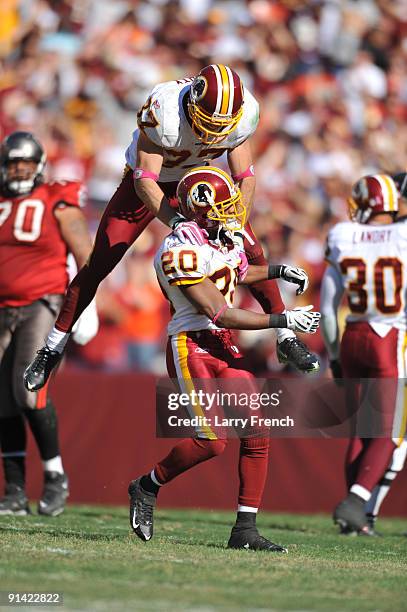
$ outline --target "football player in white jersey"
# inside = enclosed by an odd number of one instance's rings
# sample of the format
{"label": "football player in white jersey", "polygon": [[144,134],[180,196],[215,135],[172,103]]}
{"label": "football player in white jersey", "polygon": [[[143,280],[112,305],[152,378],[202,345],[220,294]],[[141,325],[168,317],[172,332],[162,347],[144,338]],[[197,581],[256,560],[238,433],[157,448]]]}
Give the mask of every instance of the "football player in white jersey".
{"label": "football player in white jersey", "polygon": [[[226,152],[229,166],[235,183],[239,185],[245,205],[249,211],[252,202],[255,185],[253,162],[249,138],[256,129],[259,116],[258,103],[248,90],[244,89],[239,77],[230,67],[219,64],[213,64],[202,69],[195,78],[157,84],[138,114],[138,127],[126,152],[127,167],[121,183],[107,206],[99,226],[93,251],[89,260],[71,283],[55,326],[37,357],[27,370],[25,381],[29,389],[36,390],[44,386],[52,370],[59,361],[75,321],[92,299],[100,282],[109,274],[140,234],[155,216],[175,230],[180,239],[188,243],[203,244],[206,239],[206,231],[193,222],[187,222],[170,205],[170,200],[175,198],[177,183],[188,169],[206,164]],[[296,336],[291,329],[277,330],[277,356],[282,363],[289,363],[301,371],[313,372],[319,369],[319,361]],[[251,291],[266,313],[273,314],[283,313],[285,308],[276,282],[271,279],[253,284]],[[245,246],[249,262],[255,265],[267,265],[261,246],[247,222],[245,229]]]}
{"label": "football player in white jersey", "polygon": [[[361,379],[393,379],[394,385],[375,386],[375,396],[372,400],[380,416],[384,429],[392,431],[392,437],[362,438],[356,437],[350,440],[346,460],[346,472],[349,495],[334,510],[334,519],[344,532],[349,531],[369,532],[365,511],[365,505],[387,468],[395,449],[403,441],[405,430],[404,405],[405,354],[406,346],[406,300],[407,278],[404,268],[407,252],[407,224],[393,222],[398,210],[399,194],[393,179],[383,174],[363,177],[354,185],[349,203],[352,221],[340,223],[330,230],[327,242],[327,260],[329,264],[322,282],[321,299],[322,329],[334,376]],[[350,312],[346,320],[345,332],[340,343],[337,316],[337,310],[344,291],[347,295]],[[354,404],[359,406],[360,396],[354,396]]]}
{"label": "football player in white jersey", "polygon": [[[382,477],[372,493],[372,495],[365,507],[368,525],[370,534],[375,534],[375,524],[382,505],[395,479],[404,467],[407,453],[407,440],[406,436],[399,446],[394,451],[390,463]],[[400,195],[399,202],[399,208],[395,222],[398,223],[405,223],[407,219],[407,173],[403,172],[392,176]]]}
{"label": "football player in white jersey", "polygon": [[[231,335],[230,329],[265,329],[280,327],[313,334],[319,325],[319,313],[313,312],[311,306],[300,308],[281,314],[261,314],[232,307],[234,290],[238,282],[250,283],[270,278],[284,278],[298,285],[297,293],[305,292],[308,282],[304,270],[278,265],[253,266],[247,264],[240,239],[236,237],[236,231],[243,227],[246,213],[239,190],[227,174],[216,168],[208,166],[194,169],[186,173],[178,185],[177,194],[181,213],[188,219],[194,220],[208,235],[208,241],[202,246],[185,245],[174,232],[165,239],[155,258],[155,268],[159,282],[170,303],[173,315],[168,327],[167,365],[169,376],[175,380],[183,393],[196,393],[196,379],[208,379],[208,385],[213,389],[214,379],[233,380],[234,390],[242,380],[242,389],[249,395],[256,390],[254,377],[242,364],[242,356]],[[222,453],[227,443],[227,434],[214,425],[213,418],[206,422],[197,421],[196,438],[186,438],[173,448],[168,455],[156,464],[150,473],[131,482],[129,486],[130,508],[130,524],[136,535],[144,541],[150,540],[153,534],[153,513],[159,489],[180,474],[200,463]],[[257,511],[261,501],[267,470],[269,441],[268,430],[262,426],[242,432],[239,463],[240,482],[237,518],[228,543],[228,547],[283,552],[284,548],[269,541],[258,533],[255,522]],[[192,404],[187,408],[192,418],[202,416],[202,408]]]}

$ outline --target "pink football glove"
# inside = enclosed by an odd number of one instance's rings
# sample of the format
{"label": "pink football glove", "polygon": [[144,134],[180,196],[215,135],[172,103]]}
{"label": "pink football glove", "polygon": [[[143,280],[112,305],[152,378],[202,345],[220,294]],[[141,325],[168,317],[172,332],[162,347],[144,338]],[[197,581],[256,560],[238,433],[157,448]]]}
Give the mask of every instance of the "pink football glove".
{"label": "pink football glove", "polygon": [[195,245],[200,246],[204,245],[207,241],[208,235],[207,231],[199,226],[196,222],[192,221],[184,221],[177,223],[173,231],[173,232],[178,238],[182,243],[191,244]]}
{"label": "pink football glove", "polygon": [[238,267],[238,280],[239,282],[243,282],[246,276],[248,271],[249,265],[246,255],[244,251],[240,251],[240,263]]}

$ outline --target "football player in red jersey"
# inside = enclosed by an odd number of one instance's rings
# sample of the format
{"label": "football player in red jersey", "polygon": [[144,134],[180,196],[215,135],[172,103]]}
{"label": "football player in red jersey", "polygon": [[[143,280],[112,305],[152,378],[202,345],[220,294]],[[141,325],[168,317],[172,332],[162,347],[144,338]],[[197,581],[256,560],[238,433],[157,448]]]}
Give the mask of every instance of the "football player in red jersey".
{"label": "football player in red jersey", "polygon": [[[193,222],[187,222],[171,208],[169,201],[175,197],[177,184],[188,169],[206,164],[226,153],[229,166],[234,182],[240,187],[245,206],[250,211],[255,189],[255,180],[250,139],[258,124],[259,114],[258,103],[250,92],[244,88],[238,74],[229,67],[217,63],[204,67],[197,77],[157,84],[138,114],[138,127],[126,152],[127,169],[120,185],[108,204],[100,224],[90,259],[71,283],[55,326],[46,343],[27,371],[25,378],[27,388],[38,389],[44,385],[63,351],[73,325],[81,313],[94,296],[99,284],[115,267],[126,251],[155,216],[176,231],[185,242],[201,244],[205,241],[205,231]],[[277,332],[277,352],[280,362],[289,363],[304,372],[313,372],[319,369],[319,361],[296,336],[291,330],[284,329]],[[254,283],[250,290],[267,313],[282,313],[285,309],[275,280]],[[255,265],[265,265],[266,261],[260,244],[247,223],[244,229],[245,247],[249,262]]]}
{"label": "football player in red jersey", "polygon": [[[71,181],[44,182],[43,173],[46,156],[40,143],[29,132],[13,132],[1,143],[0,154],[0,390],[0,440],[6,485],[5,495],[0,501],[0,514],[23,515],[30,511],[25,491],[26,419],[29,424],[39,450],[44,469],[44,489],[38,505],[38,513],[54,516],[62,512],[68,492],[68,481],[63,469],[59,448],[56,413],[44,387],[39,393],[30,393],[24,388],[23,374],[33,352],[39,348],[52,326],[59,311],[68,282],[67,255],[71,251],[79,268],[83,266],[91,250],[91,240],[84,215],[80,209],[83,191],[80,183]],[[73,338],[83,344],[97,333],[97,316],[93,304],[79,320]]]}
{"label": "football player in red jersey", "polygon": [[[220,390],[233,380],[233,391],[240,389],[245,398],[254,398],[258,390],[253,376],[242,363],[242,354],[233,341],[230,329],[264,330],[279,327],[307,333],[314,333],[318,327],[320,315],[309,306],[288,311],[284,314],[263,314],[233,307],[233,297],[237,283],[249,284],[275,278],[287,278],[298,285],[297,294],[303,293],[308,285],[307,275],[303,270],[282,265],[248,265],[243,248],[243,239],[237,234],[244,223],[245,212],[240,192],[226,173],[214,166],[196,167],[186,173],[178,185],[177,194],[181,213],[208,233],[208,241],[202,246],[184,245],[174,233],[167,236],[156,255],[154,263],[159,283],[171,305],[172,319],[168,325],[167,366],[169,376],[176,381],[181,393],[188,394],[190,399],[204,390]],[[183,439],[147,474],[131,482],[129,486],[131,527],[137,536],[144,541],[150,540],[153,534],[153,511],[159,489],[187,470],[222,453],[227,445],[227,435],[215,416],[215,412],[224,413],[221,405],[206,413],[201,405],[193,403],[187,408],[190,417],[199,423],[195,427],[196,437]],[[259,534],[256,527],[256,516],[261,500],[268,467],[269,429],[253,424],[241,431],[239,463],[239,478],[240,482],[236,523],[231,532],[228,547],[275,552],[286,552],[284,547],[274,544]],[[240,407],[230,406],[236,415]],[[204,413],[209,417],[202,421]]]}

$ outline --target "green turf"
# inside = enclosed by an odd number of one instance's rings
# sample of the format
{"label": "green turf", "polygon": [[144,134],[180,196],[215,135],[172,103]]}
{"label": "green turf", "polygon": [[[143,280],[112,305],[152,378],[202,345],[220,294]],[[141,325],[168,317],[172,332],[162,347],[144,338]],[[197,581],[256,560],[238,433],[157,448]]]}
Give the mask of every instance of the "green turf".
{"label": "green turf", "polygon": [[407,528],[407,520],[382,520],[379,526],[385,537],[378,538],[338,536],[329,517],[263,514],[257,520],[262,533],[274,541],[286,545],[290,551],[287,555],[225,550],[233,517],[232,513],[196,511],[156,511],[155,538],[146,545],[130,534],[126,508],[77,507],[69,506],[65,514],[55,519],[35,517],[0,517],[0,590],[63,592],[65,605],[54,610],[78,609],[95,610],[187,610],[203,612],[214,610],[352,610],[356,611],[407,610],[407,538],[401,535]]}

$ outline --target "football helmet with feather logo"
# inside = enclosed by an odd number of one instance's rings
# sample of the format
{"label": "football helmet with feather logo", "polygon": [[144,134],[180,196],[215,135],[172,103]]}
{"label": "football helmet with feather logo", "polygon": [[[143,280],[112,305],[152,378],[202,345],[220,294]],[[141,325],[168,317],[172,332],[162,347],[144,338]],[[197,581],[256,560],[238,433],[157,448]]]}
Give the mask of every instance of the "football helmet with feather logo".
{"label": "football helmet with feather logo", "polygon": [[397,214],[398,208],[398,198],[399,196],[395,182],[390,176],[383,174],[378,175],[371,175],[363,177],[356,182],[353,186],[351,196],[348,200],[349,210],[349,215],[351,219],[360,223],[367,223],[372,216],[381,213]]}
{"label": "football helmet with feather logo", "polygon": [[244,225],[246,216],[246,209],[242,202],[240,190],[226,173],[218,168],[209,166],[195,168],[187,172],[180,181],[177,188],[177,197],[181,214],[189,220],[194,221],[201,227],[205,229],[214,229],[221,226],[227,230],[234,231],[242,229]]}
{"label": "football helmet with feather logo", "polygon": [[205,143],[215,143],[220,141],[235,129],[243,113],[244,92],[242,83],[237,73],[227,66],[220,64],[212,64],[202,69],[194,79],[191,85],[188,109],[194,130],[198,138]]}

